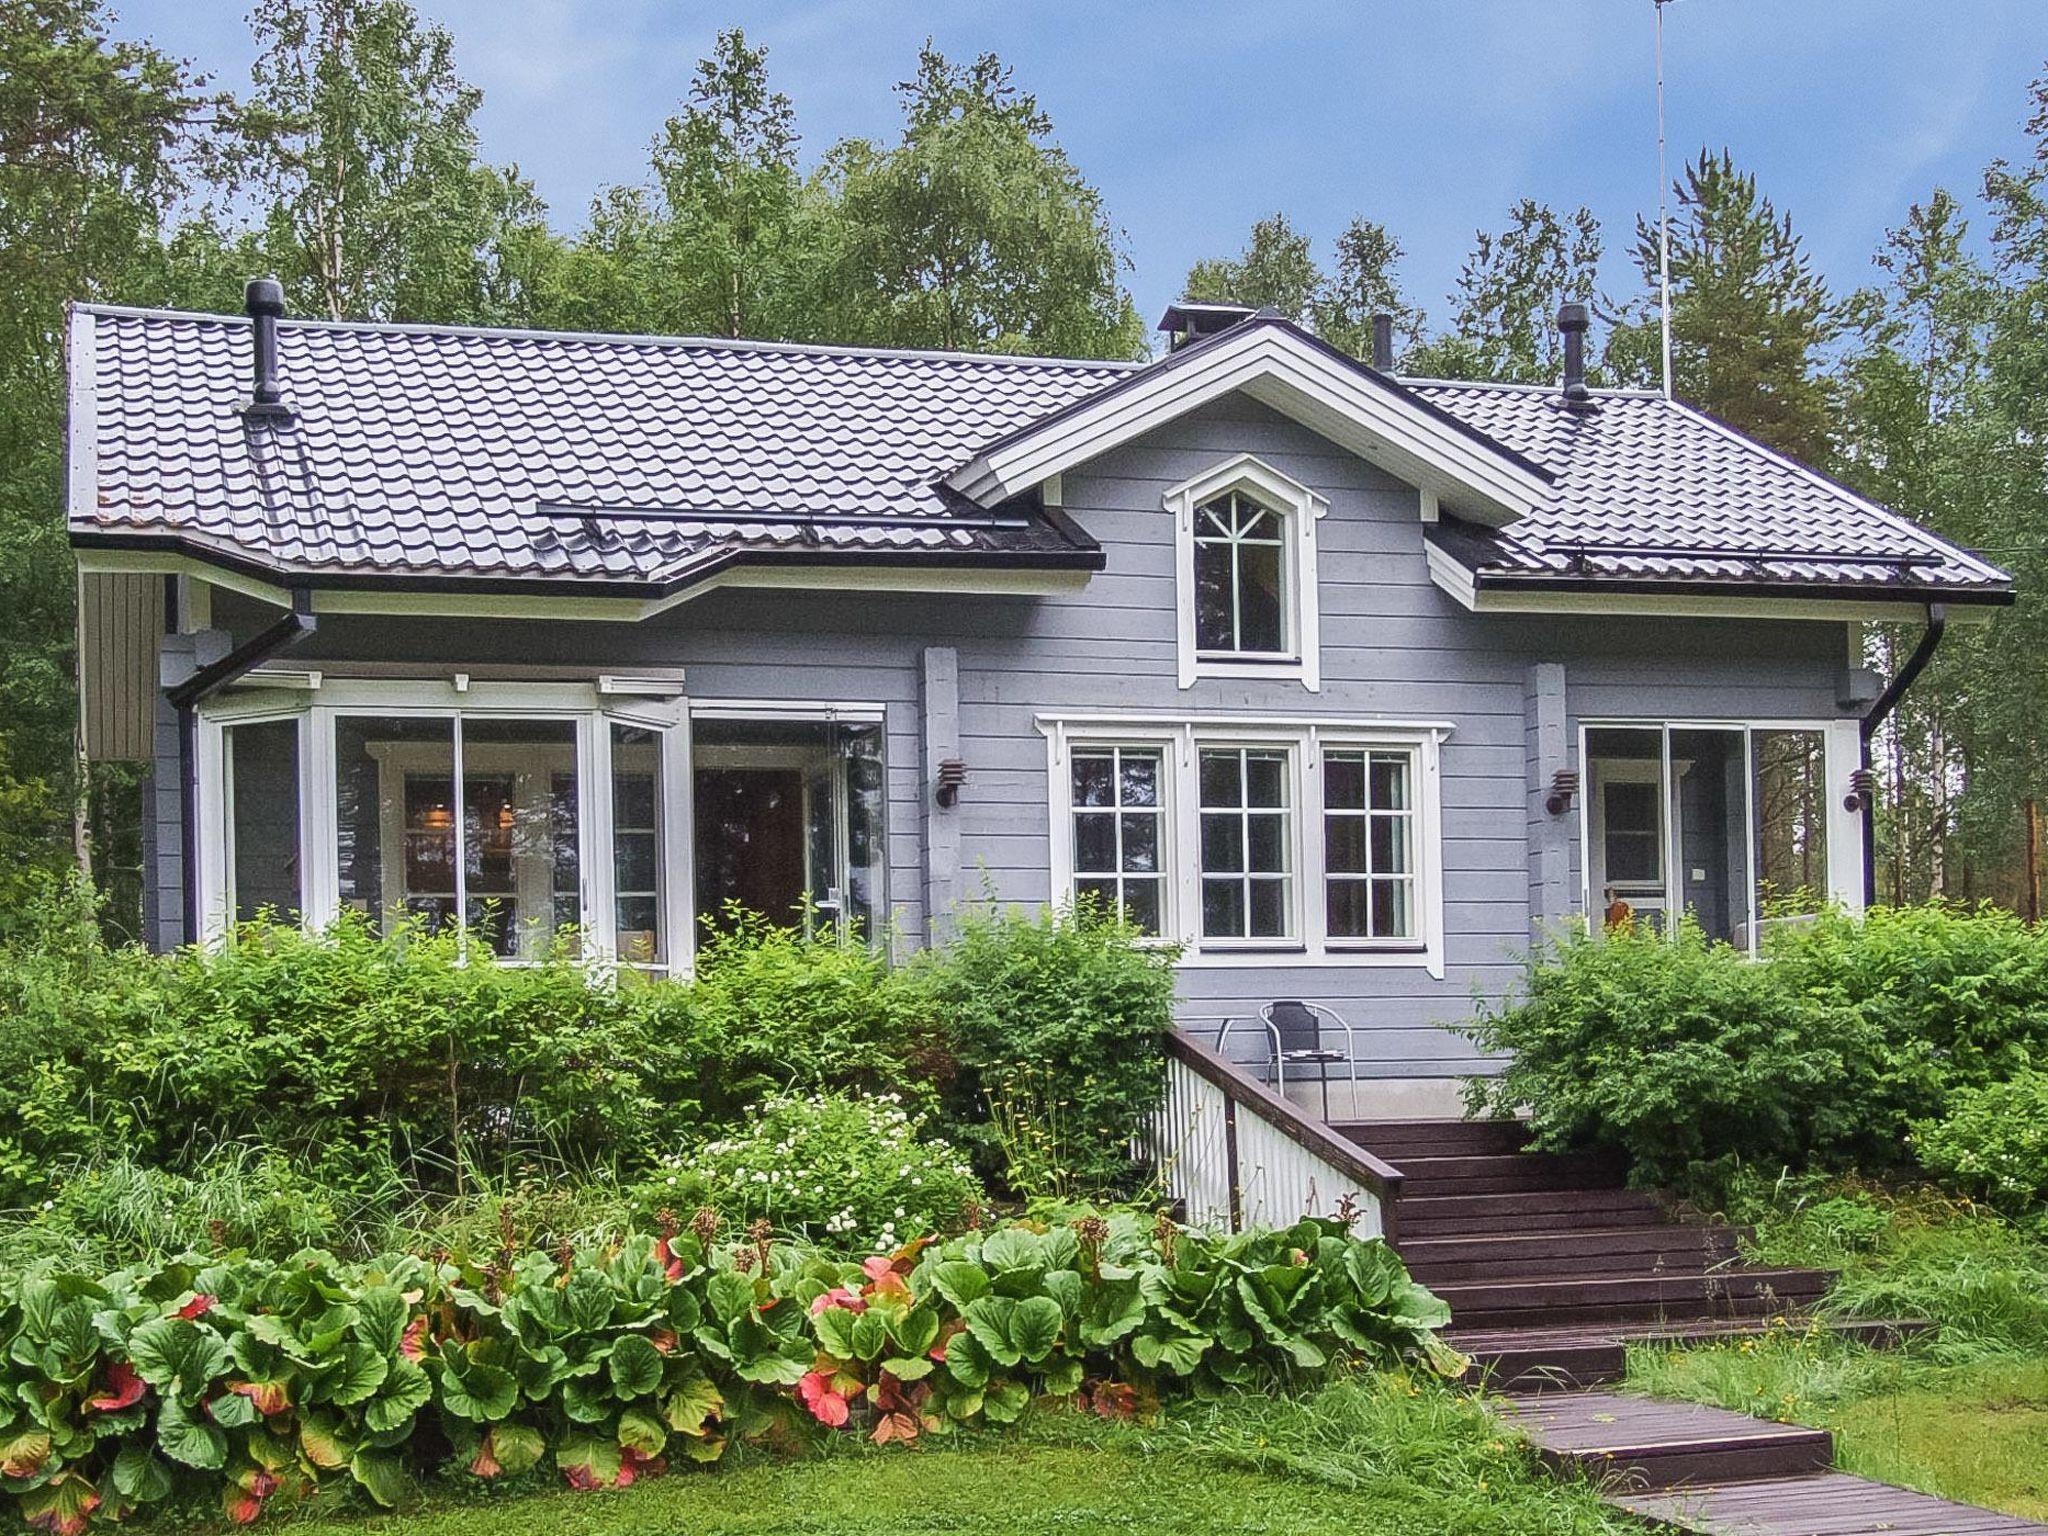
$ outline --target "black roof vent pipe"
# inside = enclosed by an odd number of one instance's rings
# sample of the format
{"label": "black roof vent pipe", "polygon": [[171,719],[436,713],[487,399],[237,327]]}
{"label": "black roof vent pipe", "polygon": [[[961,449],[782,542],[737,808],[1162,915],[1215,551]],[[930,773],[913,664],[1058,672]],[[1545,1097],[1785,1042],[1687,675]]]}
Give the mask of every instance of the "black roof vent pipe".
{"label": "black roof vent pipe", "polygon": [[1588,305],[1571,301],[1561,306],[1557,321],[1563,339],[1564,355],[1563,395],[1567,407],[1579,413],[1593,409],[1593,397],[1586,380],[1585,341],[1590,322]]}
{"label": "black roof vent pipe", "polygon": [[1383,311],[1371,315],[1372,340],[1371,363],[1375,369],[1384,372],[1391,372],[1394,364],[1393,343],[1393,316]]}
{"label": "black roof vent pipe", "polygon": [[252,322],[253,358],[252,394],[243,407],[243,415],[248,419],[292,420],[293,412],[284,400],[279,376],[277,348],[277,322],[285,313],[284,293],[280,282],[273,276],[250,280],[245,286],[245,306]]}

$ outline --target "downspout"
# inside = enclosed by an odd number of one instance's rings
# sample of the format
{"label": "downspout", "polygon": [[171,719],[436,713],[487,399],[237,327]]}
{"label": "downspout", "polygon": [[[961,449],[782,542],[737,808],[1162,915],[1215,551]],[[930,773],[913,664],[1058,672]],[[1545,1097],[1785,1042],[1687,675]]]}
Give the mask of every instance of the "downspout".
{"label": "downspout", "polygon": [[1860,763],[1854,797],[1859,803],[1862,830],[1864,906],[1868,909],[1876,904],[1877,890],[1875,863],[1875,784],[1872,772],[1871,745],[1874,735],[1927,666],[1944,635],[1947,622],[1946,604],[1931,601],[1926,608],[1927,626],[1917,646],[1859,723]]}
{"label": "downspout", "polygon": [[250,638],[223,658],[196,671],[190,678],[166,690],[167,701],[177,710],[184,809],[181,831],[182,875],[185,939],[188,944],[199,941],[198,832],[200,797],[197,768],[197,706],[204,698],[299,643],[318,628],[309,590],[299,589],[292,592],[291,608],[282,618]]}

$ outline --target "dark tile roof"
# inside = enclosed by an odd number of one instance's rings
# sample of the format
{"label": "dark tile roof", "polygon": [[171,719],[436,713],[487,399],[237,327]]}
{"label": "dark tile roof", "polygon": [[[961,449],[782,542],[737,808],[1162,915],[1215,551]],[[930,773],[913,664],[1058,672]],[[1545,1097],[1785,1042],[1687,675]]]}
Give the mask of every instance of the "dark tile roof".
{"label": "dark tile roof", "polygon": [[2001,597],[2011,586],[2004,573],[1816,472],[1782,457],[1692,408],[1646,391],[1597,391],[1591,412],[1571,412],[1555,388],[1408,379],[1409,389],[1516,448],[1553,474],[1552,491],[1534,511],[1502,531],[1444,527],[1435,540],[1488,584],[1560,587],[1601,585],[1938,591],[1957,596]]}
{"label": "dark tile roof", "polygon": [[173,536],[190,546],[290,575],[590,580],[676,587],[742,556],[1062,565],[1100,561],[1086,535],[1028,510],[991,513],[938,488],[966,451],[1117,379],[1130,365],[421,327],[282,323],[279,372],[297,420],[281,430],[244,424],[251,340],[244,319],[99,310],[93,317],[95,503],[70,523],[80,542]]}
{"label": "dark tile roof", "polygon": [[[74,502],[71,529],[79,544],[177,541],[198,553],[298,580],[576,581],[671,591],[740,559],[1095,565],[1100,550],[1065,518],[1031,507],[979,508],[946,491],[942,480],[985,448],[1127,379],[1138,365],[732,342],[285,321],[279,328],[280,373],[297,419],[280,430],[244,422],[251,339],[244,319],[92,308],[90,372],[74,381],[74,407],[89,410],[90,503]],[[1388,380],[1549,476],[1553,487],[1538,509],[1499,534],[1444,525],[1432,537],[1487,585],[1677,585],[2005,595],[2004,574],[1687,408],[1650,394],[1599,392],[1595,411],[1575,416],[1552,388]]]}

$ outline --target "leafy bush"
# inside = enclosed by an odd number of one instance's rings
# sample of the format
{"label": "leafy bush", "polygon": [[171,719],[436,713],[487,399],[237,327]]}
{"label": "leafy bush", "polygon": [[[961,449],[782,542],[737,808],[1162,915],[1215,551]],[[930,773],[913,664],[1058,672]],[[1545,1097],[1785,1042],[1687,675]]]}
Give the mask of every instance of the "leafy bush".
{"label": "leafy bush", "polygon": [[863,1243],[890,1250],[911,1233],[958,1227],[983,1198],[983,1191],[959,1153],[944,1140],[924,1135],[925,1118],[903,1108],[899,1096],[826,1095],[771,1098],[742,1135],[718,1139],[664,1162],[636,1193],[636,1204],[645,1216],[667,1209],[709,1206],[730,1221],[766,1220],[783,1233],[850,1248]]}
{"label": "leafy bush", "polygon": [[879,948],[842,942],[825,927],[811,934],[739,913],[730,928],[705,935],[697,951],[694,981],[686,985],[653,985],[635,989],[626,1002],[653,1054],[647,1067],[664,1101],[709,1124],[729,1121],[770,1095],[801,1089],[860,1088],[876,1091],[929,1080],[944,1061],[943,1041],[927,1000],[907,984]]}
{"label": "leafy bush", "polygon": [[0,1281],[0,1489],[32,1524],[76,1536],[93,1520],[212,1499],[238,1522],[301,1499],[323,1484],[353,1484],[378,1505],[398,1503],[421,1473],[459,1469],[486,1481],[548,1468],[574,1488],[620,1486],[678,1463],[716,1461],[730,1440],[856,1423],[880,1444],[969,1424],[1010,1422],[1039,1396],[1081,1400],[1104,1415],[1131,1416],[1165,1396],[1316,1377],[1339,1360],[1436,1353],[1447,1369],[1463,1364],[1430,1337],[1447,1314],[1381,1243],[1351,1240],[1333,1220],[1213,1241],[1125,1220],[1072,1228],[1007,1227],[852,1264],[767,1243],[720,1244],[711,1218],[688,1231],[556,1255],[505,1250],[482,1262],[392,1256],[353,1266],[311,1250],[288,1261],[176,1262],[103,1276],[39,1269]]}
{"label": "leafy bush", "polygon": [[1955,1186],[2017,1214],[2048,1200],[2048,1072],[2027,1070],[2004,1082],[1961,1089],[1951,1096],[1946,1115],[1917,1127],[1914,1140],[1924,1166]]}
{"label": "leafy bush", "polygon": [[[1084,904],[1079,909],[1023,914],[992,908],[964,912],[952,942],[914,963],[911,976],[943,1021],[959,1074],[947,1093],[951,1135],[973,1148],[985,1167],[1006,1184],[1033,1194],[1107,1193],[1129,1185],[1133,1172],[1126,1148],[1163,1091],[1163,1037],[1172,1024],[1173,950],[1145,943],[1135,929]],[[1037,1133],[1010,1136],[1013,1147],[1034,1146],[1030,1160],[1006,1158],[991,1126],[993,1108],[1005,1107]]]}
{"label": "leafy bush", "polygon": [[[1525,996],[1499,1008],[1483,1007],[1470,1032],[1484,1049],[1511,1057],[1499,1077],[1473,1080],[1467,1095],[1478,1112],[1510,1115],[1522,1103],[1533,1107],[1532,1140],[1555,1151],[1576,1146],[1619,1146],[1642,1174],[1660,1182],[1711,1182],[1740,1157],[1802,1163],[1820,1142],[1855,1135],[1857,1107],[1833,1096],[1862,1047],[1852,1031],[1810,1027],[1810,1015],[1771,972],[1727,945],[1711,943],[1689,919],[1669,938],[1642,926],[1592,937],[1582,928],[1569,930],[1534,956]],[[1828,1025],[1846,1022],[1831,1012]]]}
{"label": "leafy bush", "polygon": [[1995,909],[1935,906],[1874,910],[1860,919],[1836,911],[1771,933],[1762,963],[1705,937],[1689,919],[1669,938],[1644,928],[1592,936],[1579,927],[1538,948],[1523,996],[1482,1012],[1469,1031],[1484,1049],[1511,1057],[1504,1074],[1470,1089],[1474,1108],[1494,1113],[1529,1104],[1539,1144],[1618,1146],[1645,1178],[1699,1188],[1722,1188],[1736,1165],[1899,1168],[1910,1165],[1912,1125],[1940,1116],[1951,1094],[2005,1080],[2048,1051],[2048,934]]}

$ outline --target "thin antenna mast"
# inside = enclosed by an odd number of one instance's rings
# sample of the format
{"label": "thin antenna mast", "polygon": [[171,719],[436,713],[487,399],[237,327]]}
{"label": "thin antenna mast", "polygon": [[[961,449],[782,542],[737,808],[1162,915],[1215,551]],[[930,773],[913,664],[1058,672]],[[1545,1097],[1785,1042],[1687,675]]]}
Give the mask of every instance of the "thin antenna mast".
{"label": "thin antenna mast", "polygon": [[1670,293],[1670,249],[1668,199],[1669,182],[1666,160],[1664,49],[1664,8],[1672,0],[1653,0],[1656,20],[1656,94],[1659,206],[1659,272],[1661,328],[1662,385],[1665,398],[1672,398],[1672,317]]}

